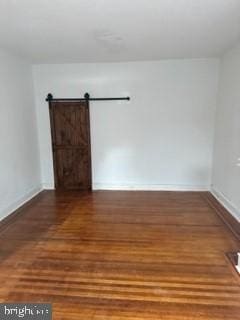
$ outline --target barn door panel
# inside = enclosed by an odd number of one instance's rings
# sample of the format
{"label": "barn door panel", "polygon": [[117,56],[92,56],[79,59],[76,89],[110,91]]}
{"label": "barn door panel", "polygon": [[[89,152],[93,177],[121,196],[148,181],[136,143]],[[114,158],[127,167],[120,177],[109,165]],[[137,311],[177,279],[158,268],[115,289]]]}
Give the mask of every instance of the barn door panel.
{"label": "barn door panel", "polygon": [[52,143],[54,163],[55,187],[58,189],[70,189],[87,190],[91,189],[91,156],[90,133],[89,106],[87,101],[63,101],[52,101],[50,104],[50,114],[52,138]]}

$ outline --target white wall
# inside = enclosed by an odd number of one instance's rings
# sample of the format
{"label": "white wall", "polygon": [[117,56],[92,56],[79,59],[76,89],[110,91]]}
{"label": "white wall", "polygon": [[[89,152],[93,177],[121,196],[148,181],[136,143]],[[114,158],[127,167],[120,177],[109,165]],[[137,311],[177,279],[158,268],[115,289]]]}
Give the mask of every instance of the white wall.
{"label": "white wall", "polygon": [[212,59],[201,59],[197,60],[173,60],[169,61],[95,64],[41,65],[34,66],[34,76],[37,112],[39,129],[42,178],[45,187],[53,187],[53,175],[50,130],[48,108],[45,98],[49,91],[56,97],[80,97],[87,91],[92,95],[97,97],[131,96],[131,102],[91,102],[91,123],[93,174],[94,187],[106,189],[188,189],[192,190],[209,188],[211,181],[212,155],[218,70],[218,60]]}
{"label": "white wall", "polygon": [[27,62],[0,49],[0,141],[1,139],[0,156],[0,219],[10,213],[39,190],[40,186],[40,175],[39,156],[36,125],[36,117],[34,107],[33,86],[31,66]]}
{"label": "white wall", "polygon": [[213,190],[215,194],[231,211],[240,221],[240,166],[236,166],[240,163],[240,142],[240,46],[239,46],[226,54],[221,60],[220,69],[218,104],[216,120],[216,129],[214,153],[213,182]]}

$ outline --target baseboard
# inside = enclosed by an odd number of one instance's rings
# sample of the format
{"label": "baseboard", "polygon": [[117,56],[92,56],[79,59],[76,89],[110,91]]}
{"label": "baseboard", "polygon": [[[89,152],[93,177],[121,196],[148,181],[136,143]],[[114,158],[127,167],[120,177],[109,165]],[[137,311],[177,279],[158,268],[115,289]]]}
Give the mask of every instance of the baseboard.
{"label": "baseboard", "polygon": [[240,223],[240,210],[237,209],[228,198],[219,191],[212,187],[211,190],[211,192],[216,199],[220,202],[225,209],[229,211],[234,218]]}
{"label": "baseboard", "polygon": [[135,191],[208,191],[210,190],[210,186],[201,186],[185,185],[157,184],[112,184],[98,183],[94,183],[93,186],[93,190],[112,190]]}
{"label": "baseboard", "polygon": [[42,183],[42,189],[45,190],[54,190],[55,188],[54,183]]}
{"label": "baseboard", "polygon": [[0,212],[0,222],[5,219],[15,211],[28,202],[43,190],[42,186],[38,186],[38,187],[33,188],[20,197],[16,200],[10,205],[4,209]]}
{"label": "baseboard", "polygon": [[[161,184],[123,184],[97,183],[93,183],[92,189],[95,190],[109,190],[130,191],[208,191],[210,190],[210,186],[193,185],[183,185]],[[54,183],[43,183],[41,187],[45,190],[54,190],[55,188]]]}
{"label": "baseboard", "polygon": [[238,240],[240,241],[240,222],[235,215],[236,213],[237,212],[231,210],[229,205],[230,203],[229,201],[227,202],[219,198],[219,193],[218,196],[211,189],[211,192],[207,192],[202,195],[205,199],[218,215],[231,231]]}

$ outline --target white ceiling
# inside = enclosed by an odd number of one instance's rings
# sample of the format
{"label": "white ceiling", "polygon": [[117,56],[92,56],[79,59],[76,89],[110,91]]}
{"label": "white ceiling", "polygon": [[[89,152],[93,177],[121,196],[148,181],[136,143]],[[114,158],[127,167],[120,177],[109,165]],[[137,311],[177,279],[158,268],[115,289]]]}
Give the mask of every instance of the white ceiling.
{"label": "white ceiling", "polygon": [[196,58],[217,56],[235,44],[240,36],[240,0],[0,0],[0,46],[10,49],[19,54],[29,57],[33,62],[40,63],[110,61],[151,60],[166,58]]}

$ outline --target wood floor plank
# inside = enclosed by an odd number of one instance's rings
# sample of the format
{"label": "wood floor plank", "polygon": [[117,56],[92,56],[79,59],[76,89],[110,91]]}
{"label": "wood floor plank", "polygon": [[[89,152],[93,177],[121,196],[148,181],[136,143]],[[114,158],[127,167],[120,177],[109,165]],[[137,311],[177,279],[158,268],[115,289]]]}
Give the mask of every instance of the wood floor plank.
{"label": "wood floor plank", "polygon": [[53,303],[53,320],[60,320],[131,320],[155,320],[159,319],[172,320],[205,320],[240,319],[240,278],[235,275],[225,253],[239,250],[239,243],[229,231],[213,209],[199,192],[120,192],[116,191],[76,192],[63,192],[46,191],[33,204],[25,207],[0,233],[0,302],[40,302]]}

